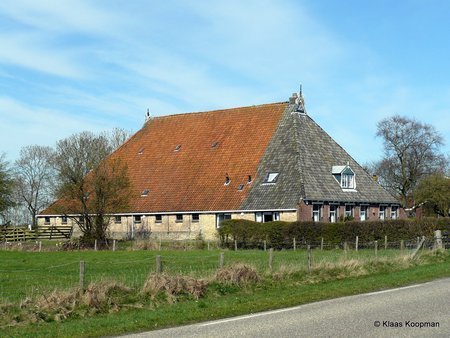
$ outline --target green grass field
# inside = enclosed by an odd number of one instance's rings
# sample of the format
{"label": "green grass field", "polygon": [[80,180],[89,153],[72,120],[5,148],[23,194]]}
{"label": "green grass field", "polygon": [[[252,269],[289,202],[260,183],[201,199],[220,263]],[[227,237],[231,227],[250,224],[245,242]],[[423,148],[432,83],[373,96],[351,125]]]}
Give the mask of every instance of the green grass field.
{"label": "green grass field", "polygon": [[[260,282],[240,287],[223,285],[212,278],[217,270],[220,251],[195,250],[189,251],[110,251],[38,252],[0,251],[1,266],[0,271],[1,302],[12,302],[17,304],[26,297],[39,297],[55,289],[62,290],[76,289],[79,284],[79,263],[82,259],[86,265],[86,284],[92,281],[113,280],[122,282],[136,290],[132,298],[143,297],[139,292],[146,278],[155,268],[155,256],[162,255],[164,270],[170,274],[179,274],[207,278],[211,281],[204,296],[198,299],[182,296],[173,303],[159,297],[155,299],[138,299],[138,306],[124,307],[119,312],[110,310],[86,316],[83,311],[63,320],[31,321],[25,317],[29,315],[18,307],[0,309],[4,323],[1,327],[1,337],[89,337],[112,336],[130,332],[154,329],[303,304],[316,301],[416,283],[450,275],[450,256],[448,251],[434,254],[425,249],[417,260],[405,259],[404,255],[412,252],[396,250],[379,250],[377,260],[373,250],[350,251],[346,254],[341,250],[312,251],[313,263],[313,273],[307,273],[307,255],[305,250],[291,251],[275,251],[273,257],[273,271],[268,270],[269,253],[262,251],[225,251],[225,266],[240,262],[256,266],[262,278]],[[32,313],[42,313],[38,308],[31,308]],[[23,319],[14,324],[16,316]]]}
{"label": "green grass field", "polygon": [[[218,267],[220,251],[195,250],[183,251],[166,250],[158,251],[138,250],[140,251],[114,251],[29,252],[19,251],[0,251],[0,302],[10,301],[14,302],[30,296],[39,295],[57,289],[67,289],[77,287],[79,283],[79,275],[80,261],[85,261],[85,283],[110,279],[121,282],[133,288],[141,287],[149,273],[155,270],[156,255],[161,255],[164,271],[173,274],[181,274],[196,277],[208,277],[214,274]],[[268,271],[269,253],[261,250],[243,250],[241,251],[225,251],[225,265],[239,262],[253,265],[261,272]],[[306,250],[288,251],[275,251],[273,255],[273,270],[277,272],[281,268],[307,268],[307,257]],[[345,254],[343,250],[324,250],[312,249],[313,267],[322,261],[333,262],[345,259]],[[347,259],[366,259],[373,258],[375,254],[373,250],[361,250],[357,252],[350,250],[347,255]],[[396,257],[402,253],[398,250],[378,250],[378,257]]]}

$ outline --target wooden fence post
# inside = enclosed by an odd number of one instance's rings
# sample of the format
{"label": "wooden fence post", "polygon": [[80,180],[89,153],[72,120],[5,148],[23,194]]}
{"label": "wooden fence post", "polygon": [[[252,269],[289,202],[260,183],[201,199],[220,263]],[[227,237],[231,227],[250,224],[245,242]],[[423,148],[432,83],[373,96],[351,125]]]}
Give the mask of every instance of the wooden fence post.
{"label": "wooden fence post", "polygon": [[114,238],[113,243],[113,251],[116,251],[116,241]]}
{"label": "wooden fence post", "polygon": [[43,251],[42,250],[42,241],[39,241],[39,252]]}
{"label": "wooden fence post", "polygon": [[404,249],[404,240],[401,240],[400,243],[400,250],[403,251]]}
{"label": "wooden fence post", "polygon": [[387,250],[388,245],[387,236],[386,234],[385,237],[384,249]]}
{"label": "wooden fence post", "polygon": [[158,255],[156,257],[156,273],[161,273],[163,269],[162,264],[161,257],[162,256]]}
{"label": "wooden fence post", "polygon": [[210,242],[208,239],[207,246],[207,250],[210,251]]}
{"label": "wooden fence post", "polygon": [[80,261],[80,268],[79,274],[80,272],[79,279],[79,286],[82,292],[84,292],[85,286],[85,263],[84,261]]}
{"label": "wooden fence post", "polygon": [[273,267],[273,248],[270,248],[269,251],[269,270],[272,271]]}
{"label": "wooden fence post", "polygon": [[417,240],[416,248],[417,247],[418,247],[420,243],[420,238],[418,235]]}
{"label": "wooden fence post", "polygon": [[307,265],[308,263],[307,268],[309,274],[312,270],[312,256],[311,249],[310,245],[307,245]]}
{"label": "wooden fence post", "polygon": [[355,251],[358,251],[359,241],[359,236],[356,236],[355,245]]}
{"label": "wooden fence post", "polygon": [[224,264],[224,252],[221,252],[219,258],[219,268],[223,268]]}
{"label": "wooden fence post", "polygon": [[97,251],[97,239],[95,239],[94,244],[94,251]]}
{"label": "wooden fence post", "polygon": [[378,241],[375,241],[374,243],[375,249],[374,247],[375,251],[375,257],[377,257],[378,253]]}
{"label": "wooden fence post", "polygon": [[265,239],[263,242],[263,246],[265,252],[266,251],[267,243]]}
{"label": "wooden fence post", "polygon": [[294,236],[293,241],[293,250],[296,251],[296,240]]}
{"label": "wooden fence post", "polygon": [[321,241],[321,251],[323,251],[324,244],[324,240],[322,236]]}
{"label": "wooden fence post", "polygon": [[237,251],[237,240],[234,241],[235,251]]}
{"label": "wooden fence post", "polygon": [[159,238],[159,251],[161,251],[162,247],[162,240],[160,236]]}

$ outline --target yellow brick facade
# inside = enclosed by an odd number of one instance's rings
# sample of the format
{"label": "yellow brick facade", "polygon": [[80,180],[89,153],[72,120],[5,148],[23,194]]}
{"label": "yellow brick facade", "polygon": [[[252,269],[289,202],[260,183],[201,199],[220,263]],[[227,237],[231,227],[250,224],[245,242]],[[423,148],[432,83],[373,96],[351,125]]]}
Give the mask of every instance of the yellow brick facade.
{"label": "yellow brick facade", "polygon": [[[189,239],[202,238],[206,240],[217,240],[216,213],[203,213],[198,215],[198,220],[194,220],[191,214],[182,214],[182,220],[177,220],[176,214],[162,215],[160,221],[157,220],[155,215],[119,215],[110,217],[110,225],[108,229],[108,237],[118,239],[152,237],[167,239]],[[74,219],[68,217],[66,223],[63,224],[61,215],[52,217],[38,217],[38,224],[40,227],[52,225],[55,226],[73,226],[73,237],[79,237],[81,233]],[[236,212],[231,214],[231,219],[242,219],[255,221],[255,212]],[[287,212],[280,212],[280,220],[288,222],[295,221],[297,217],[296,211],[289,211]]]}

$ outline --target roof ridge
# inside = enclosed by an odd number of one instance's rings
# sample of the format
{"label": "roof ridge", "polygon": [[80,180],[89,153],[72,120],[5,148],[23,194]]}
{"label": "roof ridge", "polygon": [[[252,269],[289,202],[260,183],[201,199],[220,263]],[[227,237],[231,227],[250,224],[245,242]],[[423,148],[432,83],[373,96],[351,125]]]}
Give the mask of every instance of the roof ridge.
{"label": "roof ridge", "polygon": [[278,102],[269,103],[254,105],[242,106],[230,108],[217,109],[204,111],[189,112],[177,113],[173,114],[156,116],[152,117],[152,120],[156,119],[160,119],[176,117],[190,115],[188,116],[194,115],[212,113],[235,110],[239,109],[254,108],[258,108],[266,106],[288,104],[288,101],[282,101]]}

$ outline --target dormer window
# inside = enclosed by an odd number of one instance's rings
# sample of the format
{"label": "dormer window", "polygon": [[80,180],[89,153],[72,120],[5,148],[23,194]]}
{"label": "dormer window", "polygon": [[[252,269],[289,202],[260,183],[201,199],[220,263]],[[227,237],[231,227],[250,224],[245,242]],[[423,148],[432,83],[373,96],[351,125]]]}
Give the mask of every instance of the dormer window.
{"label": "dormer window", "polygon": [[148,196],[149,192],[149,189],[144,189],[142,193],[141,194],[142,197],[144,197]]}
{"label": "dormer window", "polygon": [[247,184],[251,184],[252,182],[252,176],[250,175],[248,175],[247,180]]}
{"label": "dormer window", "polygon": [[332,169],[332,173],[334,177],[340,185],[342,189],[356,189],[355,174],[348,164],[345,166],[333,166]]}
{"label": "dormer window", "polygon": [[240,184],[237,188],[238,191],[242,191],[244,188],[244,184]]}
{"label": "dormer window", "polygon": [[279,176],[279,173],[277,172],[268,172],[266,176],[264,182],[265,183],[276,183]]}
{"label": "dormer window", "polygon": [[175,152],[179,152],[181,148],[181,147],[180,143],[178,146],[177,144],[174,150]]}

